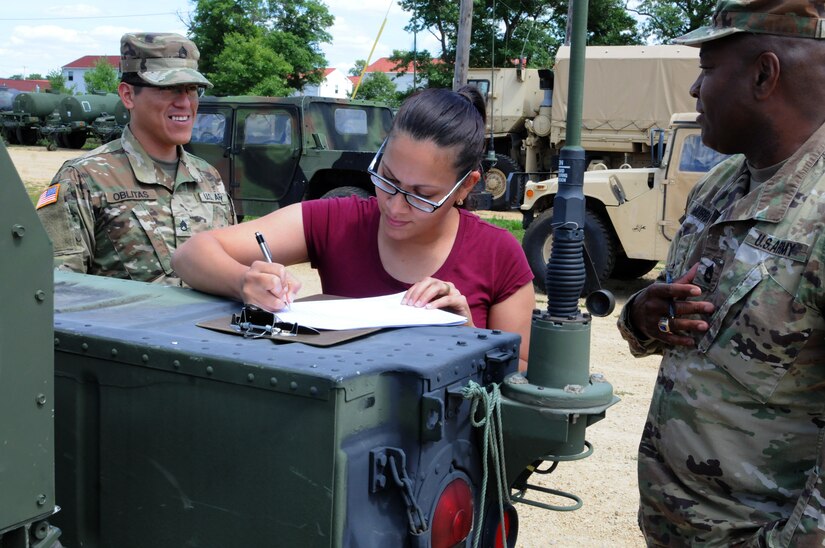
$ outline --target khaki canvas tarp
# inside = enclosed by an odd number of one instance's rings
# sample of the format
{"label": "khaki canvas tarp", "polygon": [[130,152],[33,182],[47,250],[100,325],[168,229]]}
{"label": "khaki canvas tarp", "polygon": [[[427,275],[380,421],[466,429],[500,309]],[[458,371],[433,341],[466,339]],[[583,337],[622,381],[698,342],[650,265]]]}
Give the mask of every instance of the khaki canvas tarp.
{"label": "khaki canvas tarp", "polygon": [[[605,47],[591,46],[586,48],[586,59],[583,107],[583,139],[594,139],[594,133],[607,140],[617,137],[628,138],[628,133],[637,133],[640,139],[646,140],[649,130],[654,127],[666,128],[673,113],[695,111],[695,99],[689,95],[689,89],[699,73],[699,49],[683,46],[617,46]],[[555,67],[552,118],[554,128],[563,139],[568,101],[568,82],[570,59],[570,47],[560,47],[557,54]]]}

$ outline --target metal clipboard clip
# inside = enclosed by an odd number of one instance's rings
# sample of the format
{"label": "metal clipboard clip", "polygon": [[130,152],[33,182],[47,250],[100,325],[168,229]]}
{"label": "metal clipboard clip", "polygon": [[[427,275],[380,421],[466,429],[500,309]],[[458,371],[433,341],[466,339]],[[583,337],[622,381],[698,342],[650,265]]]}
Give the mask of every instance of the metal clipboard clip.
{"label": "metal clipboard clip", "polygon": [[246,338],[279,337],[293,337],[299,335],[319,335],[319,330],[292,322],[281,321],[277,315],[253,305],[244,305],[240,314],[233,314],[230,324]]}

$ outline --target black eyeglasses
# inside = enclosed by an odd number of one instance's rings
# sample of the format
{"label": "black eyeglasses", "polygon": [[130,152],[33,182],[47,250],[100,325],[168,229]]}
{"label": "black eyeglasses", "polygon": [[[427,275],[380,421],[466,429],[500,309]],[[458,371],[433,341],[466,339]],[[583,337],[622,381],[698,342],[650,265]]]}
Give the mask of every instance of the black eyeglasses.
{"label": "black eyeglasses", "polygon": [[170,99],[185,94],[191,99],[196,99],[203,96],[206,88],[204,86],[196,84],[187,84],[172,86],[155,86],[148,84],[142,84],[127,82],[131,85],[137,87],[154,89]]}
{"label": "black eyeglasses", "polygon": [[449,199],[473,171],[471,168],[440,201],[435,202],[404,190],[400,188],[396,185],[376,172],[376,168],[380,162],[387,140],[385,139],[367,169],[372,182],[377,188],[390,195],[394,195],[398,193],[402,194],[409,205],[421,211],[431,213],[441,207]]}

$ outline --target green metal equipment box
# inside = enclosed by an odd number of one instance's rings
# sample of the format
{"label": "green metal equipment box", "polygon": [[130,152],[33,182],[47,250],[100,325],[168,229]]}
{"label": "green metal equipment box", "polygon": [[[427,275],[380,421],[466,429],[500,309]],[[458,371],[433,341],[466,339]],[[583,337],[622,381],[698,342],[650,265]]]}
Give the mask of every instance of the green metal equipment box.
{"label": "green metal equipment box", "polygon": [[[460,392],[470,379],[482,383],[499,381],[518,367],[518,335],[464,327],[423,327],[386,330],[330,348],[246,338],[196,327],[197,322],[228,316],[239,310],[239,304],[185,289],[66,273],[55,273],[55,368],[58,501],[64,509],[55,518],[68,546],[169,547],[196,546],[428,546],[436,509],[448,485],[457,479],[470,488],[474,502],[480,499],[482,486],[480,443],[470,424],[470,404]],[[416,524],[421,515],[428,527]]]}

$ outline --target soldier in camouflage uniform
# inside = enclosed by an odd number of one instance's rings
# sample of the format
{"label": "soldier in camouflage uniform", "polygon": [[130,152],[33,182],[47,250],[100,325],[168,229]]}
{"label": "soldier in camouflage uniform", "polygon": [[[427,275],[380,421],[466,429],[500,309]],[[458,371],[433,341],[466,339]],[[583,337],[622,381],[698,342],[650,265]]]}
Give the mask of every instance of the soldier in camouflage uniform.
{"label": "soldier in camouflage uniform", "polygon": [[701,73],[693,87],[704,143],[722,153],[737,154],[716,167],[689,195],[684,221],[672,244],[661,280],[630,297],[618,324],[634,355],[664,354],[639,450],[640,525],[650,546],[821,546],[825,540],[823,472],[825,442],[825,192],[825,0],[720,0],[711,25],[680,38],[681,43],[700,46]]}
{"label": "soldier in camouflage uniform", "polygon": [[235,217],[231,202],[217,171],[204,161],[184,151],[182,145],[190,140],[200,93],[212,84],[196,70],[199,52],[192,42],[176,33],[125,34],[121,40],[121,67],[123,75],[117,91],[132,117],[121,138],[64,164],[38,202],[37,211],[53,242],[56,268],[79,272],[167,284],[179,284],[171,265],[172,252],[193,233],[234,224]]}

